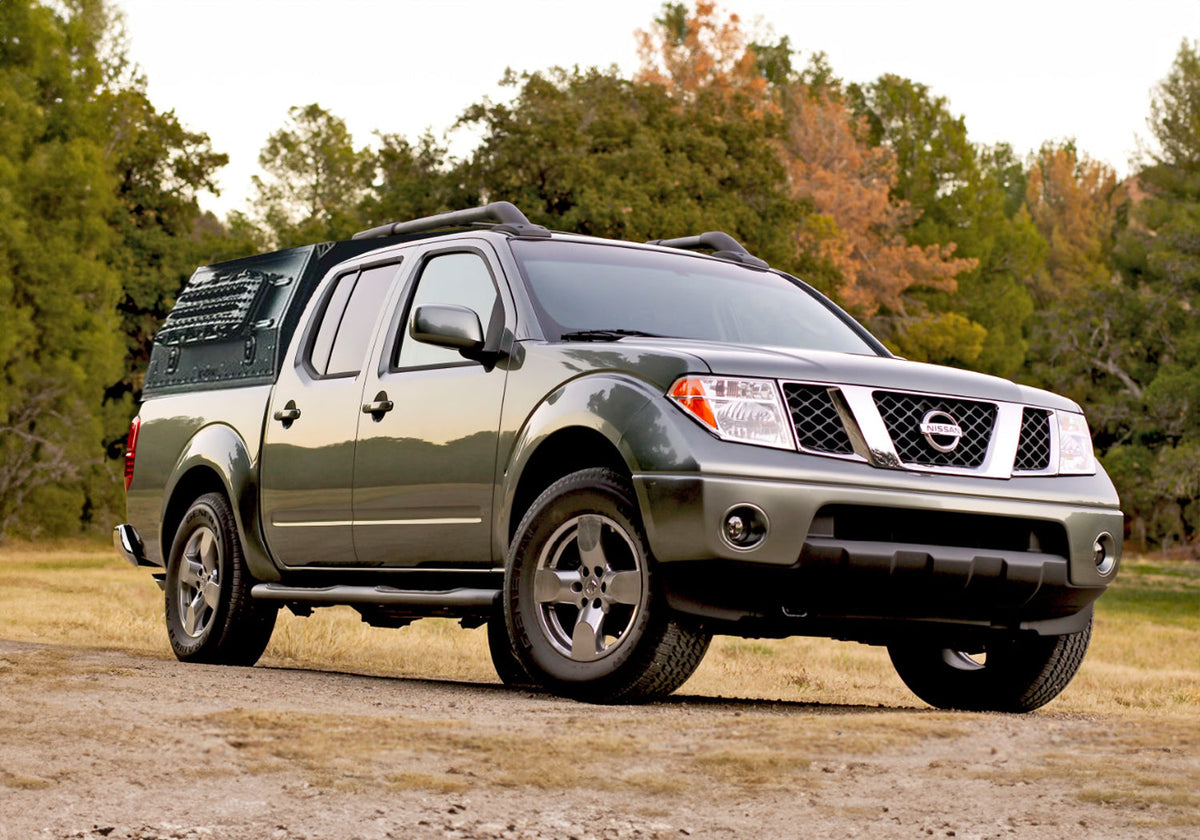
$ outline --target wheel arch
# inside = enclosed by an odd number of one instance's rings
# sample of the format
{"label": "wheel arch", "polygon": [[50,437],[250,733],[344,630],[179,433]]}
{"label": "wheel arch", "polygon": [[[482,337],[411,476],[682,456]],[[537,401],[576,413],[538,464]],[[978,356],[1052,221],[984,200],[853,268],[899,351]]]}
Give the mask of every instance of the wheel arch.
{"label": "wheel arch", "polygon": [[632,474],[630,467],[617,444],[598,430],[584,426],[569,426],[557,430],[542,440],[530,454],[513,491],[505,534],[507,542],[512,540],[517,525],[538,495],[557,480],[579,470],[595,467],[605,467],[630,479]]}
{"label": "wheel arch", "polygon": [[501,479],[499,515],[495,517],[494,537],[499,556],[503,557],[515,530],[526,510],[541,492],[556,480],[572,472],[591,467],[607,467],[627,477],[639,471],[642,458],[628,437],[638,417],[649,403],[661,394],[655,387],[635,377],[609,374],[583,375],[564,383],[542,399],[528,416],[517,433]]}
{"label": "wheel arch", "polygon": [[243,438],[235,429],[225,424],[211,424],[198,431],[184,448],[172,473],[176,478],[164,495],[165,502],[161,520],[160,539],[165,563],[169,558],[170,550],[178,525],[195,499],[208,492],[220,492],[230,502],[248,569],[257,580],[268,581],[280,579],[262,540],[258,527],[258,497],[257,462]]}

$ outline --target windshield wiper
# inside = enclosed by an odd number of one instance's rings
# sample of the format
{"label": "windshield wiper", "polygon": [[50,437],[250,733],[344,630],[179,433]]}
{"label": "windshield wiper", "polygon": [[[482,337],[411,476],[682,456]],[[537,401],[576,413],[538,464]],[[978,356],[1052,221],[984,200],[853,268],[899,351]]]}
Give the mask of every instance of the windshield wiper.
{"label": "windshield wiper", "polygon": [[564,341],[616,341],[622,338],[634,336],[639,337],[666,337],[656,334],[639,330],[617,329],[589,329],[563,333],[559,338]]}

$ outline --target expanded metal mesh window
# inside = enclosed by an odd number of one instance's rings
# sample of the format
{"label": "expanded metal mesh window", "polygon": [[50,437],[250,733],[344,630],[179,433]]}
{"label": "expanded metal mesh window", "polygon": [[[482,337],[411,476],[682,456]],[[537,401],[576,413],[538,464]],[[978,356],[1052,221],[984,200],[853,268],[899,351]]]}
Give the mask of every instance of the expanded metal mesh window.
{"label": "expanded metal mesh window", "polygon": [[[918,465],[972,468],[983,465],[995,424],[997,409],[996,404],[933,396],[886,392],[874,392],[874,399],[901,461]],[[920,430],[922,419],[931,411],[945,412],[961,429],[962,435],[952,452],[943,452],[932,446]]]}
{"label": "expanded metal mesh window", "polygon": [[1014,464],[1014,471],[1043,471],[1049,468],[1051,450],[1050,411],[1026,407],[1023,412],[1022,424],[1016,458]]}
{"label": "expanded metal mesh window", "polygon": [[833,454],[853,454],[853,447],[827,387],[821,386],[784,383],[783,390],[800,445],[805,449],[817,452]]}
{"label": "expanded metal mesh window", "polygon": [[230,273],[213,272],[196,276],[185,288],[156,337],[156,341],[169,346],[227,339],[243,332],[264,284],[275,280],[280,276],[254,270],[246,269]]}

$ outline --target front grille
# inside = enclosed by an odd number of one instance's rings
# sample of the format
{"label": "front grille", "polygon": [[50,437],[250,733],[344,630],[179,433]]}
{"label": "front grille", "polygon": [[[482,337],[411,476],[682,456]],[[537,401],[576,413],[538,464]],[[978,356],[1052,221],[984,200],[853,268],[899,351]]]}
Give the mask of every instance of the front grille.
{"label": "front grille", "polygon": [[1025,407],[1023,414],[1020,437],[1013,471],[1042,471],[1049,468],[1051,451],[1050,444],[1050,411]]}
{"label": "front grille", "polygon": [[[945,466],[963,468],[979,467],[984,461],[994,427],[997,411],[995,404],[935,396],[878,391],[874,393],[874,400],[901,461],[905,463],[928,466]],[[949,415],[962,430],[962,435],[954,449],[949,452],[939,451],[927,441],[919,426],[926,414],[932,411],[944,412]]]}
{"label": "front grille", "polygon": [[853,447],[827,387],[786,383],[782,386],[800,445],[806,450],[829,454],[853,454]]}

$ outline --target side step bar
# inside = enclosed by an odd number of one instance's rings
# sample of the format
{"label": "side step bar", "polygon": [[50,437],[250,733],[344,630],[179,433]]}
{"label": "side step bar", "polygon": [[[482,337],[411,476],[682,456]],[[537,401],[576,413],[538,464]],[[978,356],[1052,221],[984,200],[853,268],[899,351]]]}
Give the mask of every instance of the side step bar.
{"label": "side step bar", "polygon": [[260,583],[251,588],[251,596],[256,599],[333,605],[340,604],[393,605],[397,606],[467,608],[490,608],[499,594],[499,589],[463,588],[437,591],[419,590],[404,590],[388,586],[358,586],[296,587],[273,583]]}

